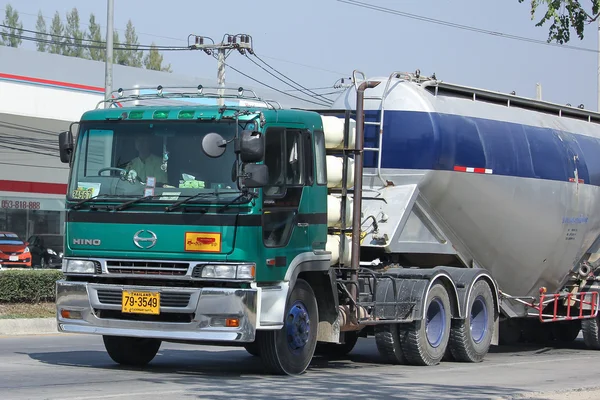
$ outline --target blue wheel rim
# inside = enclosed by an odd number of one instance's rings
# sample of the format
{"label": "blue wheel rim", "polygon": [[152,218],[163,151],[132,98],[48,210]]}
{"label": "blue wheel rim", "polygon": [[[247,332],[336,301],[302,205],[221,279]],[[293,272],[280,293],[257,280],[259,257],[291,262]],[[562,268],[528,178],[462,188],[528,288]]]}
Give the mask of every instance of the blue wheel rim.
{"label": "blue wheel rim", "polygon": [[487,306],[482,296],[480,294],[475,300],[472,305],[470,315],[470,329],[472,338],[475,343],[479,343],[485,338],[487,333],[488,313]]}
{"label": "blue wheel rim", "polygon": [[446,327],[446,322],[445,307],[439,298],[435,298],[428,306],[426,316],[426,336],[429,343],[434,348],[439,346],[443,339]]}
{"label": "blue wheel rim", "polygon": [[309,340],[310,334],[310,317],[305,305],[300,300],[296,300],[289,309],[286,316],[286,333],[288,345],[293,352],[301,352]]}

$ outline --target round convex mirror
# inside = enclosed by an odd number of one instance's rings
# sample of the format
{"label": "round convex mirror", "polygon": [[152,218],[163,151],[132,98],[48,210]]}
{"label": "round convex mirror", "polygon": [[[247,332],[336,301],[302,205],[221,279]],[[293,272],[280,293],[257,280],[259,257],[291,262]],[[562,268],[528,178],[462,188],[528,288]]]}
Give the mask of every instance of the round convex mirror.
{"label": "round convex mirror", "polygon": [[220,134],[216,133],[208,133],[202,140],[202,149],[204,153],[208,156],[212,158],[217,158],[223,155],[226,150],[226,143],[224,139]]}

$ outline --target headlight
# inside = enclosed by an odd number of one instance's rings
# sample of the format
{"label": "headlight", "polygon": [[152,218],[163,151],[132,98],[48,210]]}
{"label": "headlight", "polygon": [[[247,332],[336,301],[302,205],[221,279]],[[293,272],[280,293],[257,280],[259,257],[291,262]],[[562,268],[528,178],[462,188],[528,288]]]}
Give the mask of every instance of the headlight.
{"label": "headlight", "polygon": [[201,275],[202,278],[231,279],[241,279],[245,280],[254,278],[255,270],[255,266],[252,264],[245,264],[241,265],[206,265],[202,268]]}
{"label": "headlight", "polygon": [[47,250],[46,250],[48,254],[52,255],[56,255],[56,252],[53,250],[48,248]]}
{"label": "headlight", "polygon": [[29,247],[25,247],[24,251],[22,252],[25,253],[29,253],[30,251]]}
{"label": "headlight", "polygon": [[59,252],[58,255],[61,259],[63,256],[63,252]]}
{"label": "headlight", "polygon": [[71,273],[92,274],[95,272],[95,263],[92,261],[83,260],[79,260],[63,259],[62,268],[63,273]]}

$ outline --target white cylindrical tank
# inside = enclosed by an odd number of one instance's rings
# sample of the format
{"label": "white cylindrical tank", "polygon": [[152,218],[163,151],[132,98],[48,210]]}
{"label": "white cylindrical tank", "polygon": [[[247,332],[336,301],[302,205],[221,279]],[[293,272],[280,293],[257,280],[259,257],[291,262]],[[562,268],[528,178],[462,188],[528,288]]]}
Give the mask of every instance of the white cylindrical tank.
{"label": "white cylindrical tank", "polygon": [[[328,180],[327,187],[329,188],[338,188],[342,186],[343,159],[344,158],[330,155],[326,155],[327,179]],[[354,183],[354,159],[348,159],[347,172],[347,187],[349,188],[353,187]]]}
{"label": "white cylindrical tank", "polygon": [[[342,199],[340,195],[333,195],[331,194],[327,196],[327,215],[328,227],[340,228],[341,224],[341,203]],[[350,228],[352,221],[353,203],[351,198],[348,197],[346,203],[346,226]]]}
{"label": "white cylindrical tank", "polygon": [[[326,250],[327,251],[331,252],[331,258],[330,265],[334,265],[338,263],[340,259],[340,235],[327,235]],[[345,265],[350,264],[351,260],[351,239],[346,235],[342,235],[345,241],[344,254],[343,260]]]}
{"label": "white cylindrical tank", "polygon": [[[343,149],[344,129],[344,119],[334,116],[321,116],[323,125],[325,143],[326,149]],[[355,120],[351,119],[349,121],[349,129],[348,148],[354,148],[355,144],[356,126]]]}

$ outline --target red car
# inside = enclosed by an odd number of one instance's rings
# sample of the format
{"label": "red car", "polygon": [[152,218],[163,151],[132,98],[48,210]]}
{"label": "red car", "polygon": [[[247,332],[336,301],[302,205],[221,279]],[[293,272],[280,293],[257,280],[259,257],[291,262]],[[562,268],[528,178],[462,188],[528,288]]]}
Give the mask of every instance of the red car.
{"label": "red car", "polygon": [[0,232],[0,266],[5,267],[32,267],[32,259],[28,244],[20,239],[15,233],[9,232]]}

